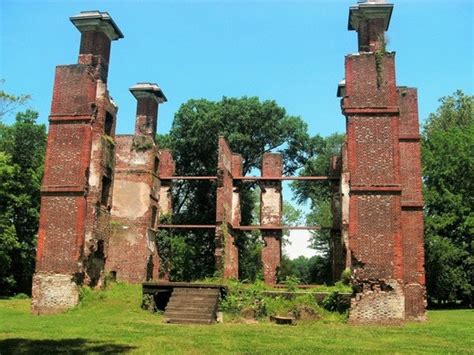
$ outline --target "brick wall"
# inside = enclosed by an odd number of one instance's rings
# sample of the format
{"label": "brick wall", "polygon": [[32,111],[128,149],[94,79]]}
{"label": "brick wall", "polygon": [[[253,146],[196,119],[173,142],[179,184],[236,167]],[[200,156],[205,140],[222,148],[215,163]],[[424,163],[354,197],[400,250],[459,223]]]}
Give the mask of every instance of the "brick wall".
{"label": "brick wall", "polygon": [[[372,53],[358,53],[346,56],[345,61],[346,83],[346,97],[344,100],[345,111],[350,112],[351,109],[366,108],[378,109],[376,112],[382,112],[393,107],[397,107],[397,97],[395,77],[395,53],[385,53],[381,58],[380,65],[377,64],[376,54]],[[384,108],[384,110],[379,109]]]}
{"label": "brick wall", "polygon": [[[114,274],[117,280],[133,283],[139,283],[149,279],[158,278],[159,270],[159,260],[157,256],[157,249],[153,231],[158,221],[158,213],[153,214],[156,220],[152,221],[153,207],[158,211],[158,191],[154,188],[157,178],[154,173],[155,160],[157,153],[154,146],[146,150],[137,150],[134,146],[134,142],[137,136],[124,135],[116,138],[116,163],[112,211],[112,234],[107,247],[107,254],[106,271]],[[148,264],[151,259],[154,266],[150,269]]]}
{"label": "brick wall", "polygon": [[[281,182],[276,180],[264,180],[261,184],[260,213],[260,224],[263,226],[280,225],[282,216],[282,189]],[[262,249],[262,259],[264,280],[268,284],[273,284],[277,283],[277,274],[281,259],[281,230],[262,230],[264,245]],[[262,160],[262,176],[266,178],[277,177],[282,177],[283,165],[281,154],[271,153],[264,153]]]}
{"label": "brick wall", "polygon": [[403,258],[404,265],[405,301],[405,311],[407,319],[420,320],[427,319],[425,310],[426,304],[425,275],[424,269],[423,206],[421,170],[420,138],[419,133],[417,95],[415,88],[398,87],[400,114],[399,138],[401,169],[401,181],[403,189],[401,199],[402,209],[401,213],[404,257]]}
{"label": "brick wall", "polygon": [[382,50],[384,30],[390,19],[391,5],[382,6],[363,4],[351,9],[350,23],[358,23],[358,27],[359,53],[347,56],[345,61],[346,79],[345,95],[342,100],[342,108],[347,124],[347,164],[343,163],[342,182],[349,179],[349,218],[347,252],[348,263],[351,267],[356,294],[352,302],[349,318],[351,322],[389,323],[402,321],[406,319],[421,319],[424,315],[423,222],[421,186],[421,170],[416,89],[397,88],[395,76],[395,55]]}
{"label": "brick wall", "polygon": [[240,212],[236,212],[240,209],[240,200],[237,192],[234,192],[233,172],[241,176],[242,163],[238,156],[233,154],[227,142],[224,137],[219,137],[218,146],[217,188],[216,211],[216,248],[215,253],[217,270],[222,270],[224,278],[233,278],[238,279],[238,250],[235,244],[235,232],[232,227],[234,220],[240,220]]}
{"label": "brick wall", "polygon": [[[37,261],[33,284],[32,311],[38,314],[59,312],[72,307],[78,302],[78,285],[85,283],[92,286],[100,285],[103,275],[104,257],[104,244],[107,240],[110,232],[109,223],[109,204],[111,200],[111,190],[106,189],[106,185],[113,185],[114,158],[113,160],[115,117],[117,108],[109,98],[106,83],[107,71],[103,70],[104,66],[96,60],[86,61],[84,56],[94,57],[95,53],[86,53],[91,50],[100,47],[102,60],[109,57],[110,39],[89,33],[82,40],[79,64],[56,67],[45,162],[45,170],[42,187],[40,222],[38,234]],[[109,136],[105,143],[103,139],[104,135]]]}

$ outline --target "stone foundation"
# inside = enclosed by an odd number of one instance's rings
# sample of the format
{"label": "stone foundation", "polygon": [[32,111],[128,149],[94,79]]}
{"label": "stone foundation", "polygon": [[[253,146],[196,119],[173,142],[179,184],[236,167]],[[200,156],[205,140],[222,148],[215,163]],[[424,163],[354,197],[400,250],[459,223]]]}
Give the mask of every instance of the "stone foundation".
{"label": "stone foundation", "polygon": [[54,314],[63,312],[76,306],[79,302],[79,288],[71,275],[59,274],[52,274],[38,273],[33,276],[32,295],[32,313],[40,315],[41,314]]}
{"label": "stone foundation", "polygon": [[389,280],[385,283],[381,282],[371,283],[364,283],[362,292],[356,293],[356,297],[351,300],[351,306],[349,314],[349,323],[364,323],[397,324],[402,323],[405,319],[405,298],[402,286],[395,280]]}

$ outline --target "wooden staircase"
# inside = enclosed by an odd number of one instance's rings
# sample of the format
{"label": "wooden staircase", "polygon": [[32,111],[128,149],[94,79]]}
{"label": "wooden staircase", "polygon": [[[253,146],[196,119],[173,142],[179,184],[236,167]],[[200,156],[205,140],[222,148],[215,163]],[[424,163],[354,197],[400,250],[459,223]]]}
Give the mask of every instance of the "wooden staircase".
{"label": "wooden staircase", "polygon": [[193,287],[180,287],[174,289],[165,309],[164,316],[166,323],[183,324],[211,324],[215,322],[220,292],[219,288],[207,288],[203,287],[199,288]]}

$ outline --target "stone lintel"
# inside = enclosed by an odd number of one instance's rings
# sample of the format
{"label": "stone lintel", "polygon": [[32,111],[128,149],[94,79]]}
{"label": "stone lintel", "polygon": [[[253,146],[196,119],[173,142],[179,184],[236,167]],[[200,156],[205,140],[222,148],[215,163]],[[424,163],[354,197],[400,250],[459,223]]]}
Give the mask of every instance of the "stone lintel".
{"label": "stone lintel", "polygon": [[144,83],[138,83],[131,87],[129,89],[133,96],[138,100],[144,98],[155,98],[156,102],[160,104],[168,101],[162,90],[156,83],[142,82]]}
{"label": "stone lintel", "polygon": [[81,33],[89,31],[103,32],[111,40],[116,40],[120,39],[124,37],[121,31],[111,17],[108,12],[101,12],[97,10],[92,11],[82,11],[77,15],[69,17],[71,21]]}
{"label": "stone lintel", "polygon": [[387,31],[389,27],[392,12],[393,8],[393,4],[386,3],[382,0],[383,1],[370,1],[360,2],[356,5],[350,7],[348,23],[348,30],[353,31],[358,31],[360,22],[369,20],[370,19],[383,19],[384,23],[384,30]]}

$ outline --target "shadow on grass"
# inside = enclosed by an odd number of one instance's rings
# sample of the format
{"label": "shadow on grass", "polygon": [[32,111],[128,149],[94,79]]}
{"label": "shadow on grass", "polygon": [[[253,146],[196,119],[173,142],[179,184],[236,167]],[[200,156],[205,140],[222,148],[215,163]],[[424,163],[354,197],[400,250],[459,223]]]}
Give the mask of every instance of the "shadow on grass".
{"label": "shadow on grass", "polygon": [[61,339],[57,340],[41,339],[33,339],[12,338],[8,339],[0,340],[0,355],[9,354],[53,354],[58,353],[77,354],[92,353],[109,354],[126,353],[136,348],[133,346],[95,341],[90,341],[86,339],[77,338],[75,339]]}

